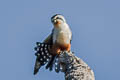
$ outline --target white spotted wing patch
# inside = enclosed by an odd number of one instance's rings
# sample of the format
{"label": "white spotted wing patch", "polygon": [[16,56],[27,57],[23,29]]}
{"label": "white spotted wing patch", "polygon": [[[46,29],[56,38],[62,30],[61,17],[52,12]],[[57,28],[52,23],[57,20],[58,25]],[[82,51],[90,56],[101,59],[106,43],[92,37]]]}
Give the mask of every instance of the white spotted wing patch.
{"label": "white spotted wing patch", "polygon": [[42,44],[40,42],[36,42],[36,45],[39,46]]}
{"label": "white spotted wing patch", "polygon": [[47,50],[46,46],[45,49],[46,50]]}
{"label": "white spotted wing patch", "polygon": [[43,61],[42,57],[41,59],[40,57],[40,61]]}
{"label": "white spotted wing patch", "polygon": [[43,48],[39,49],[42,51],[43,51]]}
{"label": "white spotted wing patch", "polygon": [[49,58],[47,58],[47,61],[49,61]]}
{"label": "white spotted wing patch", "polygon": [[48,53],[48,50],[45,50],[45,53]]}
{"label": "white spotted wing patch", "polygon": [[41,44],[42,48],[44,45],[45,44]]}
{"label": "white spotted wing patch", "polygon": [[41,55],[44,56],[44,52],[41,52]]}
{"label": "white spotted wing patch", "polygon": [[49,45],[45,44],[45,48]]}
{"label": "white spotted wing patch", "polygon": [[44,59],[46,59],[46,56],[43,56]]}
{"label": "white spotted wing patch", "polygon": [[49,52],[50,45],[49,44],[37,42],[36,44],[37,46],[35,48],[36,53],[34,54],[36,55],[39,62],[40,62],[40,66],[42,66],[48,62],[49,62],[49,61],[52,56]]}

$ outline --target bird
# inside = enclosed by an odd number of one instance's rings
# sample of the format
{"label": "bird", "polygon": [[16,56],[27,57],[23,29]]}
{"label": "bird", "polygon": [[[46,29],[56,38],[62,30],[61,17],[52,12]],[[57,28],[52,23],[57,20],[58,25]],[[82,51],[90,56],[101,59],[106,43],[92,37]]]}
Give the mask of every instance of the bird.
{"label": "bird", "polygon": [[55,57],[59,56],[62,51],[68,51],[68,53],[71,49],[71,48],[72,32],[69,26],[66,21],[66,20],[63,15],[59,14],[56,14],[51,17],[51,21],[53,25],[53,28],[51,33],[42,43],[38,42],[36,43],[37,45],[37,47],[35,47],[36,52],[37,50],[36,54],[37,58],[36,59],[34,70],[34,75],[38,73],[36,72],[38,72],[40,67],[44,65],[48,62],[47,66],[46,64],[46,69],[52,70],[53,65],[54,63]]}

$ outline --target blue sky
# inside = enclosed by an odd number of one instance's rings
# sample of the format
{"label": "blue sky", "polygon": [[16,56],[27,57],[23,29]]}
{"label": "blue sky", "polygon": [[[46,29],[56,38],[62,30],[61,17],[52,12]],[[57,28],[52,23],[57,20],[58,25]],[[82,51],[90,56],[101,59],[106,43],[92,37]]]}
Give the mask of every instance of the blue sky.
{"label": "blue sky", "polygon": [[50,33],[53,27],[50,20],[51,16],[52,16],[57,13],[62,14],[64,15],[66,19],[72,30],[73,34],[72,47],[72,51],[74,51],[76,56],[80,57],[82,59],[94,70],[95,74],[96,80],[116,80],[120,79],[119,73],[120,71],[120,16],[120,4],[119,6],[120,1],[118,0],[70,0],[35,0],[1,0],[0,3],[0,49],[1,47],[0,54],[0,80],[55,80],[64,80],[64,74],[62,73],[57,74],[54,71],[50,72],[43,67],[42,67],[39,72],[35,77],[33,74],[33,69],[36,57],[34,56],[35,50],[34,52],[35,43],[38,41],[43,41],[46,36]]}

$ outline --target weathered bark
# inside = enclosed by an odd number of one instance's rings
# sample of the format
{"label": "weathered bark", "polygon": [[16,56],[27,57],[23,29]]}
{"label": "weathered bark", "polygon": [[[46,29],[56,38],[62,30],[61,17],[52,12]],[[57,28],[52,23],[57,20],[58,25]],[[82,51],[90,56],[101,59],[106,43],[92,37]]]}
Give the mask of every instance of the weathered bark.
{"label": "weathered bark", "polygon": [[60,72],[64,72],[65,76],[65,80],[95,80],[94,74],[92,70],[90,68],[84,61],[77,57],[71,52],[67,52],[66,51],[62,52],[57,58],[56,56],[55,65],[55,71],[57,72],[62,71]]}

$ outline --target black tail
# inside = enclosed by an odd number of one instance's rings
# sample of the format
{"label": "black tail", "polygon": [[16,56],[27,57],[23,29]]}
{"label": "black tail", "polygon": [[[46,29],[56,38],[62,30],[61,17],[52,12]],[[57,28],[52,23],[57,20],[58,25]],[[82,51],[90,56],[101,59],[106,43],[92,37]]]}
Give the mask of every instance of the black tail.
{"label": "black tail", "polygon": [[41,66],[43,66],[48,62],[49,62],[52,57],[52,56],[49,51],[50,45],[49,44],[37,42],[36,44],[37,46],[35,48],[36,53],[34,54],[37,56],[34,68],[34,75],[37,74],[37,73],[39,70]]}
{"label": "black tail", "polygon": [[55,58],[55,56],[52,56],[52,57],[48,63],[46,67],[47,70],[49,68],[50,71],[52,71],[53,66]]}
{"label": "black tail", "polygon": [[34,68],[34,75],[37,74],[37,73],[39,70],[41,66],[41,64],[38,58],[36,58],[36,60]]}

